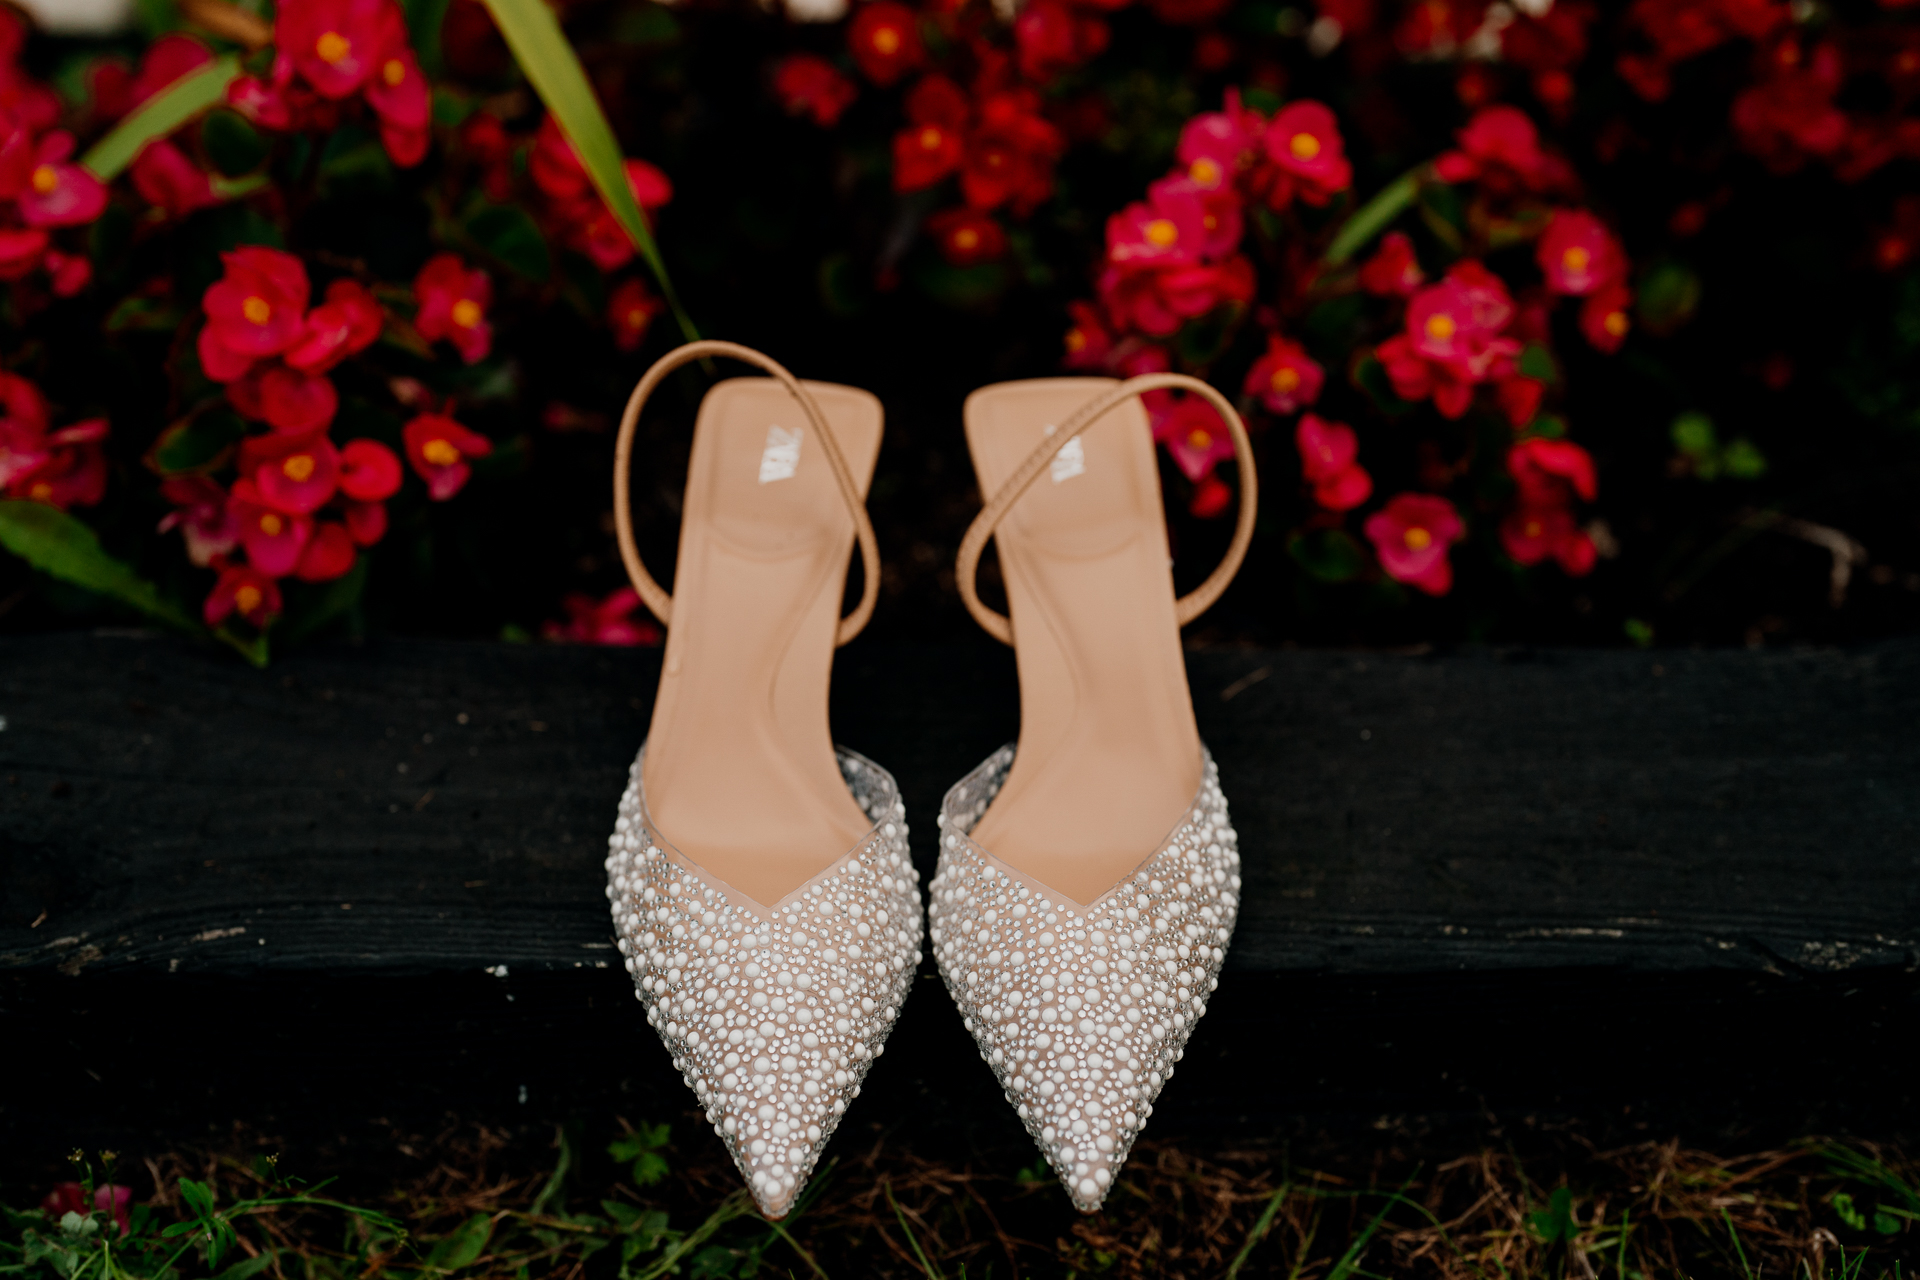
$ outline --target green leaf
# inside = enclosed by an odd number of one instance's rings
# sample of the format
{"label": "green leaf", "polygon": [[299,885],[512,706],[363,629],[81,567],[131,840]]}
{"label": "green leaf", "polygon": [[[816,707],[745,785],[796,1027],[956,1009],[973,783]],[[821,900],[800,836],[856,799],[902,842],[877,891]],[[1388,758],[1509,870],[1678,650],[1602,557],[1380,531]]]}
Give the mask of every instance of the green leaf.
{"label": "green leaf", "polygon": [[1867,1224],[1865,1215],[1856,1207],[1852,1198],[1848,1193],[1840,1192],[1833,1195],[1830,1203],[1845,1225],[1855,1230],[1864,1230]]}
{"label": "green leaf", "polygon": [[460,1270],[473,1264],[483,1253],[492,1235],[493,1225],[491,1217],[484,1213],[475,1213],[451,1233],[436,1244],[428,1259],[428,1266],[451,1271]]}
{"label": "green leaf", "polygon": [[238,58],[228,54],[185,75],[137,109],[83,155],[80,163],[104,183],[120,174],[149,142],[170,135],[197,115],[224,100],[229,83],[241,73]]}
{"label": "green leaf", "polygon": [[1559,370],[1551,352],[1543,344],[1530,342],[1523,349],[1518,364],[1520,375],[1551,385],[1559,380]]}
{"label": "green leaf", "polygon": [[1694,458],[1710,456],[1719,448],[1712,418],[1703,413],[1692,411],[1677,415],[1670,427],[1670,434],[1674,445],[1680,452]]}
{"label": "green leaf", "polygon": [[267,160],[271,144],[251,123],[232,109],[220,108],[210,112],[202,127],[201,140],[214,167],[221,175],[233,178],[252,173]]}
{"label": "green leaf", "polygon": [[1573,1240],[1577,1230],[1571,1216],[1571,1194],[1569,1189],[1563,1186],[1553,1191],[1547,1208],[1529,1215],[1528,1223],[1544,1242],[1550,1244]]}
{"label": "green leaf", "polygon": [[[92,529],[78,519],[52,506],[24,500],[0,500],[0,544],[50,576],[125,603],[154,619],[194,634],[207,634],[198,621],[161,596],[157,588],[125,564],[106,553]],[[200,1184],[182,1180],[182,1197],[199,1213],[196,1193],[211,1214],[211,1196]]]}
{"label": "green leaf", "polygon": [[1324,260],[1331,265],[1342,264],[1367,245],[1409,207],[1420,190],[1428,171],[1423,164],[1398,177],[1347,218],[1335,235],[1324,255]]}
{"label": "green leaf", "polygon": [[257,1256],[244,1259],[238,1262],[213,1276],[210,1280],[247,1280],[272,1266],[277,1256],[276,1250],[269,1249]]}
{"label": "green leaf", "polygon": [[1650,648],[1654,641],[1656,632],[1651,624],[1639,618],[1627,618],[1623,624],[1623,633],[1630,643],[1639,648]]}
{"label": "green leaf", "polygon": [[1363,571],[1367,562],[1366,552],[1343,529],[1329,529],[1302,536],[1291,537],[1287,544],[1288,553],[1309,575],[1323,582],[1336,583],[1351,581]]}
{"label": "green leaf", "polygon": [[1767,460],[1751,440],[1741,437],[1731,441],[1721,453],[1720,460],[1722,467],[1730,477],[1743,480],[1756,479],[1764,475],[1768,467]]}
{"label": "green leaf", "polygon": [[424,73],[430,79],[438,78],[443,69],[441,35],[450,0],[405,0],[403,6],[409,30],[409,38]]}
{"label": "green leaf", "polygon": [[1702,292],[1702,283],[1698,274],[1684,264],[1670,260],[1653,265],[1640,278],[1636,292],[1637,311],[1642,327],[1656,336],[1666,336],[1685,324],[1697,310]]}
{"label": "green leaf", "polygon": [[281,639],[289,643],[297,642],[315,633],[357,607],[364,593],[368,570],[368,555],[363,550],[347,573],[314,589],[308,586],[301,593],[300,607],[296,610],[290,607],[289,617],[280,624],[277,633]]}
{"label": "green leaf", "polygon": [[1897,1233],[1901,1228],[1901,1221],[1896,1217],[1877,1208],[1872,1219],[1872,1224],[1875,1231],[1884,1235],[1891,1235]]}
{"label": "green leaf", "polygon": [[661,1152],[670,1144],[671,1126],[663,1123],[656,1125],[641,1124],[638,1129],[615,1140],[608,1148],[609,1154],[615,1161],[632,1162],[632,1179],[636,1186],[652,1186],[663,1180],[670,1173],[670,1165]]}
{"label": "green leaf", "polygon": [[483,206],[466,220],[464,227],[467,235],[486,253],[517,273],[535,282],[545,282],[552,273],[552,258],[547,242],[530,214],[518,205],[488,205]]}
{"label": "green leaf", "polygon": [[592,182],[653,273],[687,340],[697,339],[699,333],[680,304],[655,243],[627,181],[622,152],[581,65],[546,0],[484,0],[519,65],[577,153]]}
{"label": "green leaf", "polygon": [[222,407],[217,407],[211,411],[187,418],[164,429],[149,452],[146,460],[151,468],[163,476],[208,470],[217,465],[245,433],[246,424],[238,415]]}
{"label": "green leaf", "polygon": [[394,176],[392,164],[377,136],[364,129],[348,125],[335,130],[328,136],[321,153],[318,169],[323,187],[331,194],[346,192],[381,192],[391,187]]}
{"label": "green leaf", "polygon": [[1370,352],[1353,365],[1353,380],[1356,386],[1366,394],[1380,413],[1389,418],[1398,418],[1413,412],[1417,405],[1400,398],[1396,392],[1382,362]]}

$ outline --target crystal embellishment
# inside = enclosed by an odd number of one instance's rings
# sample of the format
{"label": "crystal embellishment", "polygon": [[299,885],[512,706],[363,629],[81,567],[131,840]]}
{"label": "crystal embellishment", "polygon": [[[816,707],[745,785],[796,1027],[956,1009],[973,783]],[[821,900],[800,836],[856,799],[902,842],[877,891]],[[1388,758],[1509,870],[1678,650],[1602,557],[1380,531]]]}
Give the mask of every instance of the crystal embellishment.
{"label": "crystal embellishment", "polygon": [[1008,867],[968,836],[1006,780],[1015,752],[1009,744],[956,784],[942,802],[939,866],[929,888],[929,934],[942,976],[982,1054],[1079,1210],[1092,1213],[1102,1204],[1217,983],[1237,914],[1241,881],[1237,840],[1210,754],[1196,799],[1160,848],[1091,905],[1083,906]]}
{"label": "crystal embellishment", "polygon": [[874,825],[857,846],[770,909],[708,875],[668,843],[650,823],[642,783],[644,747],[633,765],[609,844],[607,892],[619,946],[648,1016],[769,1219],[785,1215],[885,1043],[921,957],[921,904],[899,789],[885,769],[849,750],[835,753],[849,790]]}

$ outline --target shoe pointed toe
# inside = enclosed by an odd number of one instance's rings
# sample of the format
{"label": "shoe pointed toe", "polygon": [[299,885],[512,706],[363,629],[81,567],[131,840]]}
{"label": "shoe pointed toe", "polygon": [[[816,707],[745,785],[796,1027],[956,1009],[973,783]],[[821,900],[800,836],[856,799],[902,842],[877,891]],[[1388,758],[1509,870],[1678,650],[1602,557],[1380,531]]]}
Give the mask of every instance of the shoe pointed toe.
{"label": "shoe pointed toe", "polygon": [[1003,749],[949,792],[941,817],[939,869],[929,887],[929,936],[943,978],[970,1031],[1017,1113],[1081,1211],[1097,1211],[1113,1184],[1214,989],[1237,913],[1240,880],[1237,843],[1210,757],[1196,799],[1166,841],[1140,867],[1089,906],[1074,902],[1006,866],[967,837],[1011,765],[1012,751]]}

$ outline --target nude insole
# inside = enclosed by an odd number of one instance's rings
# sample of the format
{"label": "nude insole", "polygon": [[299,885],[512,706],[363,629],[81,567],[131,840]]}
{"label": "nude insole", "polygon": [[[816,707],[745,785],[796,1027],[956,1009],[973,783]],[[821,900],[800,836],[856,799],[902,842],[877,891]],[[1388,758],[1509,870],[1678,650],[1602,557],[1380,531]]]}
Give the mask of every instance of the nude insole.
{"label": "nude insole", "polygon": [[[1026,491],[996,528],[995,541],[1008,599],[1021,690],[1021,721],[1016,757],[1003,788],[971,834],[975,841],[1012,868],[1083,904],[1091,903],[1156,851],[1192,803],[1201,781],[1201,752],[1180,645],[1162,501],[1149,425],[1142,403],[1133,398],[1098,418]],[[983,495],[991,497],[1048,434],[1048,429],[1117,383],[1110,379],[1060,378],[1000,384],[975,391],[964,406],[967,438]]]}
{"label": "nude insole", "polygon": [[[855,526],[814,430],[796,400],[771,378],[747,377],[715,384],[700,407],[693,438],[664,662],[642,769],[646,801],[656,830],[701,870],[770,908],[853,848],[873,825],[850,794],[837,764],[828,723],[829,677]],[[883,430],[878,399],[854,388],[803,381],[821,406],[862,496],[870,482]]]}

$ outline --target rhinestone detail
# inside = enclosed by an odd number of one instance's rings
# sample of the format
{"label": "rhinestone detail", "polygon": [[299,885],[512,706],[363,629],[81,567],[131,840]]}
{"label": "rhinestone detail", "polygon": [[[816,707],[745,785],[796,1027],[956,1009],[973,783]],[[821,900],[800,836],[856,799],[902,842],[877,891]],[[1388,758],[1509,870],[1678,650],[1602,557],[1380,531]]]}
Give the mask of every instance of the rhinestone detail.
{"label": "rhinestone detail", "polygon": [[1076,1208],[1091,1213],[1100,1207],[1215,988],[1237,915],[1241,883],[1237,840],[1211,755],[1204,755],[1203,781],[1191,806],[1157,852],[1090,906],[1083,906],[1006,866],[968,836],[1006,780],[1015,752],[1009,744],[950,789],[941,807],[939,865],[929,888],[929,938],[946,986],[1006,1096],[1062,1181]]}
{"label": "rhinestone detail", "polygon": [[874,826],[857,846],[770,909],[711,877],[671,846],[651,824],[641,783],[645,746],[633,766],[609,844],[607,891],[619,947],[649,1019],[734,1159],[764,1215],[777,1219],[786,1213],[885,1043],[921,958],[921,904],[899,789],[885,769],[849,750],[836,750],[843,779]]}

